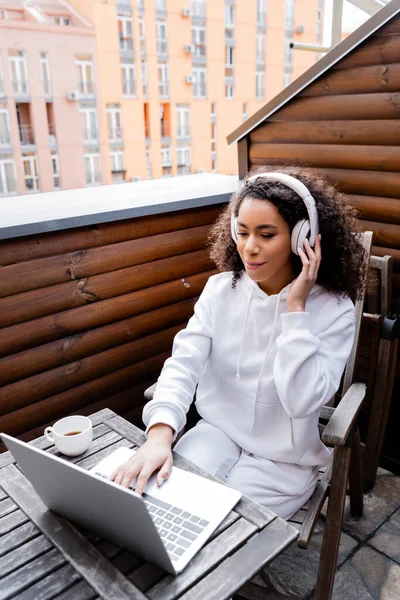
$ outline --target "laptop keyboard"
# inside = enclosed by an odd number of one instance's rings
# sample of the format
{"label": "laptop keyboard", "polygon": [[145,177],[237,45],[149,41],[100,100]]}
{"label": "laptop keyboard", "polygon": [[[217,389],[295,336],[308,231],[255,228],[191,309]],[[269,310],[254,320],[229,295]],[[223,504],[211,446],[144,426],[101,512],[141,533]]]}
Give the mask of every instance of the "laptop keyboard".
{"label": "laptop keyboard", "polygon": [[172,560],[178,560],[203,531],[210,522],[196,515],[148,495],[144,493],[143,496],[144,501],[167,551]]}
{"label": "laptop keyboard", "polygon": [[[171,559],[177,561],[203,531],[210,522],[196,515],[144,493],[142,497],[158,532]],[[96,472],[94,473],[102,478],[109,479],[106,475]],[[134,487],[130,486],[131,490]]]}

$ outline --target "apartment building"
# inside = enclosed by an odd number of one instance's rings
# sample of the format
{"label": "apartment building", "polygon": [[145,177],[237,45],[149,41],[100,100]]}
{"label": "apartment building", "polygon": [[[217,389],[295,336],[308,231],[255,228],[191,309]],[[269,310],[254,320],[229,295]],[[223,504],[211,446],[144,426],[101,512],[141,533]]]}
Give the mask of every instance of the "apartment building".
{"label": "apartment building", "polygon": [[227,146],[226,136],[237,124],[246,119],[315,61],[314,53],[292,51],[288,44],[293,39],[314,43],[320,39],[324,0],[90,0],[0,0],[0,194],[47,191],[200,172],[237,173],[236,150]]}

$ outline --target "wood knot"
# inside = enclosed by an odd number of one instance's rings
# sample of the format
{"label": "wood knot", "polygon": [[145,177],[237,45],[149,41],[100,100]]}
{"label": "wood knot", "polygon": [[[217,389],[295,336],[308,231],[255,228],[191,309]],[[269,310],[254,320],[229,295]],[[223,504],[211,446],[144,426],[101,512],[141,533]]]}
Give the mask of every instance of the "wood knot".
{"label": "wood knot", "polygon": [[380,69],[381,74],[383,74],[387,72],[388,71],[388,67],[386,66],[381,66]]}

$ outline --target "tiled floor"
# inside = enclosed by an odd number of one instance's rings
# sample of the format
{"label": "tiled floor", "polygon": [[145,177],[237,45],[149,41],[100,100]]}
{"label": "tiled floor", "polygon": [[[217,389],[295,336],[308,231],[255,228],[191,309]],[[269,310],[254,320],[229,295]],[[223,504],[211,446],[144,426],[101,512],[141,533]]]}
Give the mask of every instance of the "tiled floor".
{"label": "tiled floor", "polygon": [[[400,478],[380,468],[374,489],[364,497],[364,515],[359,519],[352,519],[347,506],[341,540],[338,570],[336,574],[333,595],[333,600],[400,600]],[[265,587],[265,600],[280,597],[290,599],[312,600],[315,586],[323,524],[322,520],[317,526],[308,551],[303,551],[292,545],[265,569],[262,579],[259,575],[257,581]]]}

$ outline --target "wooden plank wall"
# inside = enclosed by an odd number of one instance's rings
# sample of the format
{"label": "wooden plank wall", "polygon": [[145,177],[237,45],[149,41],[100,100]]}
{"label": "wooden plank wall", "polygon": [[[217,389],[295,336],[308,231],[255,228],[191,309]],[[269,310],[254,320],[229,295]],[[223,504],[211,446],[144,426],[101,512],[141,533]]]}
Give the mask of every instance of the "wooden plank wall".
{"label": "wooden plank wall", "polygon": [[390,254],[394,258],[393,307],[397,306],[400,299],[400,18],[397,17],[371,37],[285,106],[270,117],[266,123],[254,129],[248,136],[248,164],[250,168],[265,164],[303,164],[326,176],[345,193],[359,211],[365,229],[373,230],[374,234],[372,253],[379,256]]}
{"label": "wooden plank wall", "polygon": [[0,430],[27,440],[41,434],[45,425],[70,413],[88,414],[106,406],[140,423],[143,391],[156,380],[165,359],[169,356],[174,335],[184,326],[193,312],[193,305],[215,267],[209,258],[205,243],[209,228],[220,210],[219,206],[213,206],[9,240],[0,242],[1,281],[0,285]]}

